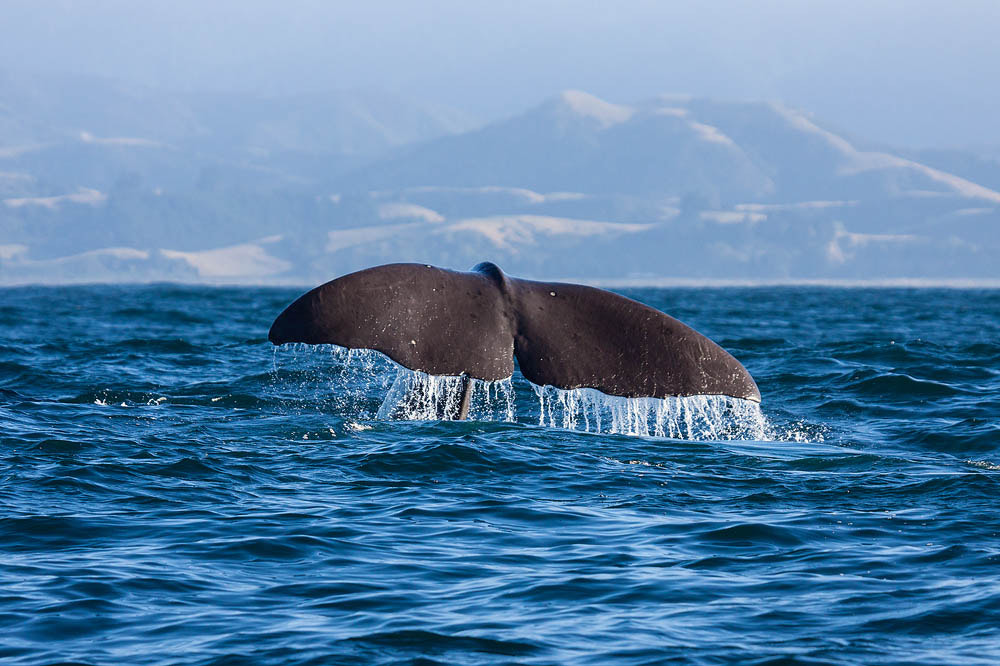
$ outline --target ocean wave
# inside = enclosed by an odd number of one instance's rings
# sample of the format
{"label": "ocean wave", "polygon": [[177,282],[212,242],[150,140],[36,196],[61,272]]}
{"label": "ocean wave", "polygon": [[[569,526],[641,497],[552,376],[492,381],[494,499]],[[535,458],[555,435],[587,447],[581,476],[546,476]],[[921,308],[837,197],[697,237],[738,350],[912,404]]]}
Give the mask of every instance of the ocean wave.
{"label": "ocean wave", "polygon": [[379,354],[302,346],[271,350],[265,338],[271,312],[296,295],[290,291],[153,287],[6,290],[0,313],[8,334],[0,353],[0,611],[5,625],[0,657],[5,663],[272,664],[359,663],[989,663],[1000,658],[994,629],[1000,622],[996,503],[1000,398],[1000,301],[984,292],[910,292],[822,289],[643,291],[640,295],[723,341],[756,377],[764,399],[759,406],[718,398],[631,400],[532,386],[517,373],[509,383],[476,384],[473,420],[440,421],[429,403],[387,400],[394,388],[451,392],[453,381],[406,373]]}

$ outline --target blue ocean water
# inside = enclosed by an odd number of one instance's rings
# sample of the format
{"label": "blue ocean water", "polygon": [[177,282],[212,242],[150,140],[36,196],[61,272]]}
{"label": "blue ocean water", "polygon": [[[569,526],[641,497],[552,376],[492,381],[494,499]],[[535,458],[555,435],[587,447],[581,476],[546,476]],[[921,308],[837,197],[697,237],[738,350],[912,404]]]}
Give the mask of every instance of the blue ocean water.
{"label": "blue ocean water", "polygon": [[1000,291],[791,288],[633,290],[624,292],[690,323],[734,353],[759,381],[762,408],[716,400],[609,402],[588,393],[540,393],[522,380],[478,387],[475,422],[391,420],[406,415],[383,401],[396,384],[429,379],[400,373],[377,355],[326,348],[272,348],[265,339],[269,323],[298,290],[153,286],[4,289],[0,291],[0,656],[4,664],[654,664],[994,664],[1000,653]]}

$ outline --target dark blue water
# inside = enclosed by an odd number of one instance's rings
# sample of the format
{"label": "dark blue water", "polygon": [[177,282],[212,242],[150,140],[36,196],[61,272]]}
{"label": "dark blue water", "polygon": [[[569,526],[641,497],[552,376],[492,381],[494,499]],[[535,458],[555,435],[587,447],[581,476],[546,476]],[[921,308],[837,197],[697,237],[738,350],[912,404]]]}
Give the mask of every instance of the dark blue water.
{"label": "dark blue water", "polygon": [[503,419],[510,399],[517,422],[423,422],[374,419],[396,372],[385,363],[328,349],[273,350],[266,340],[268,324],[297,290],[159,287],[12,288],[0,291],[0,656],[4,664],[347,664],[351,663],[529,664],[768,663],[993,664],[1000,654],[1000,291],[795,289],[635,290],[628,294],[661,308],[714,338],[744,362],[764,394],[763,413],[716,405],[673,406],[665,437],[572,431],[597,424],[566,418],[568,403],[549,398],[547,427],[539,427],[541,399],[523,380],[491,390],[479,412]]}

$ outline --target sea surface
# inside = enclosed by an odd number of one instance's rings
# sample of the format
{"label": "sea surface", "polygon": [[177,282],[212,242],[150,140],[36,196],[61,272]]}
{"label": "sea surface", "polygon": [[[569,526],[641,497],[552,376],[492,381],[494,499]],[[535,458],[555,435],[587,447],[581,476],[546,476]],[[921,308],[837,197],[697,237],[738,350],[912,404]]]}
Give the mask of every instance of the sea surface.
{"label": "sea surface", "polygon": [[717,398],[625,401],[585,391],[538,390],[516,374],[513,381],[477,385],[472,421],[430,421],[397,399],[414,382],[447,394],[449,382],[401,371],[378,354],[325,347],[272,348],[265,337],[271,320],[300,290],[158,286],[2,289],[0,297],[0,660],[4,664],[729,664],[994,664],[1000,662],[1000,291],[802,288],[636,289],[624,293],[674,315],[719,342],[747,366],[763,393],[762,406]]}

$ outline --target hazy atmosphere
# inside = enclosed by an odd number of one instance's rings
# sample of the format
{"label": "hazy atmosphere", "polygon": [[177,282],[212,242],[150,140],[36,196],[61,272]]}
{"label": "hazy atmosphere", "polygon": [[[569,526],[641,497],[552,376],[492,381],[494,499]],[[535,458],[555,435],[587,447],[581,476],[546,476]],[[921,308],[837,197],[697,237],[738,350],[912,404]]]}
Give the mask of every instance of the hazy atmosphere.
{"label": "hazy atmosphere", "polygon": [[0,663],[155,666],[510,665],[997,666],[1000,644],[1000,0],[513,1],[437,0],[0,0]]}
{"label": "hazy atmosphere", "polygon": [[6,0],[0,31],[0,62],[8,70],[64,72],[102,76],[177,91],[249,91],[270,95],[337,89],[378,89],[455,107],[483,122],[512,114],[562,89],[581,89],[619,103],[666,93],[741,99],[776,99],[811,111],[851,133],[908,147],[1000,146],[1000,92],[994,84],[1000,74],[1000,5],[989,0],[925,1],[741,1],[700,3],[639,1],[616,3],[539,0],[503,3],[373,1],[364,3],[221,1],[216,2],[36,1]]}
{"label": "hazy atmosphere", "polygon": [[927,2],[505,3],[21,2],[3,3],[0,40],[0,283],[158,280],[302,283],[373,263],[399,260],[432,261],[459,268],[487,257],[526,274],[611,280],[996,279],[1000,196],[1000,45],[1000,6],[993,2]]}

